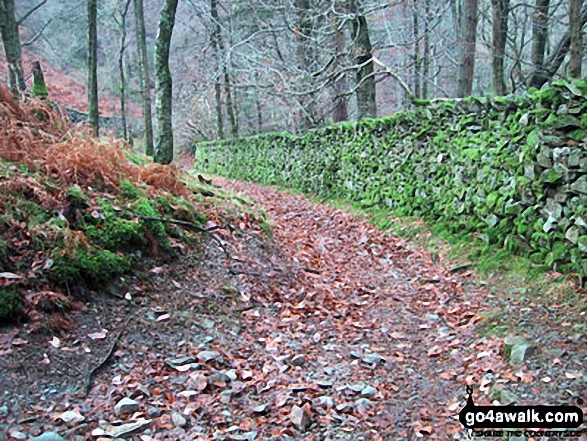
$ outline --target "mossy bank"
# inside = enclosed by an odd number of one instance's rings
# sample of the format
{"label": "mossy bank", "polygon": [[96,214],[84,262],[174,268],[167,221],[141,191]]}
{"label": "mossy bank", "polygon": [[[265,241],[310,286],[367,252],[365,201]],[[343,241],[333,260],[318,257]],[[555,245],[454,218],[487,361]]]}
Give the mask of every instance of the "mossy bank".
{"label": "mossy bank", "polygon": [[527,94],[502,97],[471,97],[464,100],[440,101],[385,118],[343,123],[311,131],[300,137],[284,133],[273,133],[227,141],[199,143],[194,146],[196,169],[230,177],[283,186],[324,196],[362,202],[366,206],[385,206],[402,215],[414,215],[449,225],[454,232],[475,232],[489,244],[496,244],[516,253],[529,256],[534,263],[546,265],[560,271],[587,276],[587,153],[587,81],[559,81],[541,90],[531,90]]}

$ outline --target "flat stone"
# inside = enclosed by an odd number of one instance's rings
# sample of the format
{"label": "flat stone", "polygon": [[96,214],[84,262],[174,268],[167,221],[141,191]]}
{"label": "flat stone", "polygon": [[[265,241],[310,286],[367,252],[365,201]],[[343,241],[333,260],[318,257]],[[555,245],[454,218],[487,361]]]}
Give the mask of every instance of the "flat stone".
{"label": "flat stone", "polygon": [[291,412],[289,416],[292,422],[301,432],[305,432],[309,428],[311,424],[311,416],[307,408],[307,407],[302,408],[294,405]]}
{"label": "flat stone", "polygon": [[127,397],[125,397],[116,404],[114,408],[115,414],[119,416],[121,415],[133,413],[139,411],[139,404],[138,402]]}
{"label": "flat stone", "polygon": [[184,416],[177,412],[172,412],[171,416],[173,422],[176,427],[185,427],[187,424],[187,420]]}
{"label": "flat stone", "polygon": [[305,356],[301,354],[297,354],[292,358],[291,363],[294,366],[302,366],[305,364],[306,360]]}
{"label": "flat stone", "polygon": [[376,353],[371,353],[367,354],[364,354],[361,358],[361,360],[365,363],[370,364],[385,363],[385,358],[380,355]]}
{"label": "flat stone", "polygon": [[112,427],[105,433],[112,437],[123,437],[138,433],[143,431],[147,429],[151,424],[152,420],[145,420],[143,419],[138,421],[118,426]]}
{"label": "flat stone", "polygon": [[46,432],[41,435],[33,438],[32,437],[31,441],[66,441],[65,438],[64,438],[55,432]]}
{"label": "flat stone", "polygon": [[257,406],[252,409],[252,412],[259,415],[264,415],[268,414],[271,408],[270,404],[262,404]]}
{"label": "flat stone", "polygon": [[504,340],[504,353],[508,356],[508,360],[511,365],[515,366],[523,364],[526,360],[534,351],[534,346],[530,343],[522,336],[516,336],[512,337],[509,337]]}
{"label": "flat stone", "polygon": [[66,411],[61,414],[59,418],[68,424],[75,424],[84,421],[84,417],[78,412],[74,411]]}
{"label": "flat stone", "polygon": [[378,392],[376,388],[369,386],[368,386],[361,390],[361,397],[369,398],[375,396]]}
{"label": "flat stone", "polygon": [[147,411],[147,416],[150,418],[156,418],[160,417],[163,413],[163,410],[159,408],[152,406],[153,407],[149,407]]}
{"label": "flat stone", "polygon": [[197,359],[202,362],[207,362],[213,360],[218,360],[221,356],[220,352],[214,351],[202,351],[197,354]]}

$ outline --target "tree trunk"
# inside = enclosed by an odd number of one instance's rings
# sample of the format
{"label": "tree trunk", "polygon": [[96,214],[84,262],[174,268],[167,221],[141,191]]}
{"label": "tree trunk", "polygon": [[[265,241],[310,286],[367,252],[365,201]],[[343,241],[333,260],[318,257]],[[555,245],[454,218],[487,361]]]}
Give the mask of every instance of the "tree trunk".
{"label": "tree trunk", "polygon": [[421,98],[421,65],[420,48],[420,44],[419,21],[418,0],[413,0],[412,7],[412,18],[413,20],[412,27],[414,42],[414,51],[413,55],[414,69],[414,94],[415,98]]}
{"label": "tree trunk", "polygon": [[492,21],[492,41],[493,45],[492,64],[492,75],[494,94],[501,96],[507,93],[504,75],[504,65],[505,51],[508,28],[509,0],[492,0],[492,8],[493,14]]}
{"label": "tree trunk", "polygon": [[[347,98],[344,94],[347,87],[346,73],[341,73],[338,78],[334,78],[334,98],[333,121],[335,122],[348,121],[348,102]],[[336,49],[335,54],[336,59],[340,59],[343,55],[345,50],[345,38],[343,29],[335,29],[335,45]],[[338,62],[334,67],[338,67]]]}
{"label": "tree trunk", "polygon": [[160,15],[158,32],[156,41],[155,58],[156,88],[157,143],[156,146],[155,161],[162,164],[169,164],[173,159],[173,137],[172,114],[172,79],[169,67],[169,55],[172,35],[178,2],[178,0],[166,0]]}
{"label": "tree trunk", "polygon": [[121,118],[123,140],[129,140],[126,116],[126,82],[124,68],[124,55],[126,47],[126,20],[131,0],[126,0],[124,8],[121,12],[121,23],[120,21],[121,35],[118,63],[120,80],[120,96]]}
{"label": "tree trunk", "polygon": [[[301,81],[301,88],[307,88],[311,83],[311,75],[313,67],[315,63],[315,55],[313,46],[311,40],[313,34],[312,23],[312,15],[311,4],[309,0],[295,0],[295,6],[297,14],[296,45],[297,62],[299,71],[302,73],[299,77]],[[316,118],[315,97],[312,92],[307,95],[299,98],[300,107],[302,111],[302,117],[299,129],[304,131],[316,126]]]}
{"label": "tree trunk", "polygon": [[583,36],[581,20],[581,0],[569,0],[569,23],[570,45],[569,76],[575,78],[580,78],[581,76],[583,52]]}
{"label": "tree trunk", "polygon": [[140,75],[140,83],[142,98],[142,108],[144,123],[144,148],[145,154],[152,157],[154,155],[153,138],[153,127],[151,109],[151,83],[149,71],[144,15],[143,0],[134,0],[135,20],[136,34]]}
{"label": "tree trunk", "polygon": [[351,0],[350,7],[350,11],[354,16],[351,22],[352,38],[355,52],[354,61],[357,66],[362,66],[357,69],[356,82],[357,80],[356,92],[359,120],[368,117],[374,118],[377,116],[376,97],[376,86],[374,74],[374,64],[372,60],[372,45],[370,40],[367,22],[365,16],[360,14],[355,0]]}
{"label": "tree trunk", "polygon": [[21,56],[21,44],[20,42],[18,24],[15,13],[15,5],[14,0],[0,0],[0,31],[2,38],[9,76],[9,87],[15,96],[19,96],[21,91],[26,89],[24,78]]}
{"label": "tree trunk", "polygon": [[220,53],[220,41],[221,30],[217,8],[217,0],[210,0],[210,9],[212,32],[211,30],[210,39],[215,59],[216,70],[215,75],[215,82],[214,86],[216,106],[217,132],[217,137],[220,139],[224,139],[224,126],[222,106],[221,85],[221,69],[222,64],[221,59],[224,55]]}
{"label": "tree trunk", "polygon": [[[571,37],[568,31],[559,41],[555,48],[553,49],[552,53],[546,61],[542,62],[541,68],[538,75],[532,75],[530,86],[539,88],[548,81],[552,79],[562,64],[570,48],[571,42]],[[582,28],[587,22],[587,6],[581,11],[580,20],[580,27]]]}
{"label": "tree trunk", "polygon": [[[226,97],[227,107],[227,113],[229,120],[231,124],[231,131],[233,138],[237,138],[239,131],[238,119],[236,115],[237,113],[236,102],[232,95],[231,81],[230,77],[226,63],[223,65],[224,77],[224,89]],[[221,44],[222,51],[224,46]]]}
{"label": "tree trunk", "polygon": [[94,127],[95,136],[99,136],[99,117],[97,67],[97,0],[87,0],[88,34],[88,92],[89,114],[89,123]]}
{"label": "tree trunk", "polygon": [[423,62],[422,75],[421,98],[426,99],[428,98],[428,86],[430,67],[431,48],[430,45],[430,0],[424,0],[425,5],[424,30],[424,49]]}
{"label": "tree trunk", "polygon": [[531,60],[533,67],[533,71],[528,84],[531,87],[541,87],[548,79],[544,65],[545,49],[548,36],[548,13],[550,0],[536,0],[533,18],[532,39],[532,47]]}
{"label": "tree trunk", "polygon": [[478,0],[464,0],[462,15],[462,23],[460,24],[461,52],[461,58],[459,64],[457,91],[457,97],[463,97],[471,95],[473,83],[475,62],[476,44],[476,38],[478,19]]}

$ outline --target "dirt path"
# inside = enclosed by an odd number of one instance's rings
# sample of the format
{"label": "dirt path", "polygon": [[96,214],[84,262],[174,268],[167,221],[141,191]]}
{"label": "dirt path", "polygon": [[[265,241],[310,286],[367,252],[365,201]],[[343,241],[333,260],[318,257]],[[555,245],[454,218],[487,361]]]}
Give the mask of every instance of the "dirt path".
{"label": "dirt path", "polygon": [[[312,203],[303,197],[244,182],[214,181],[245,195],[264,208],[272,224],[273,240],[269,240],[243,208],[241,224],[217,234],[225,242],[230,258],[211,240],[204,240],[202,249],[172,264],[151,269],[148,291],[131,284],[132,303],[111,299],[76,315],[79,329],[61,333],[58,346],[50,335],[24,335],[16,328],[0,335],[1,364],[0,385],[9,392],[0,400],[0,424],[9,433],[38,434],[52,429],[73,440],[94,439],[116,426],[141,434],[132,439],[249,440],[372,440],[454,439],[465,436],[456,415],[464,403],[466,384],[475,386],[476,404],[488,404],[490,386],[528,380],[532,376],[520,369],[517,374],[502,363],[500,340],[479,337],[474,328],[487,305],[488,293],[471,282],[469,272],[451,274],[450,267],[402,239],[384,235],[373,227],[343,211]],[[124,396],[136,401],[125,410],[115,408]],[[76,411],[83,419],[63,421],[65,411]],[[102,368],[94,369],[112,347],[115,351]],[[88,339],[104,329],[108,331],[106,339]],[[149,419],[144,428],[132,430],[134,422]],[[85,391],[90,373],[95,370],[87,397]],[[15,338],[28,341],[14,346]],[[120,331],[119,345],[113,344]]]}
{"label": "dirt path", "polygon": [[[318,430],[335,438],[346,432],[346,439],[409,439],[423,436],[434,439],[447,439],[462,429],[455,419],[457,404],[464,398],[465,384],[479,385],[500,367],[497,343],[476,337],[473,332],[486,293],[479,289],[463,288],[468,275],[451,275],[441,262],[432,263],[430,255],[399,238],[383,236],[380,231],[342,211],[308,202],[304,197],[275,191],[254,184],[226,181],[221,184],[250,197],[256,204],[263,206],[274,225],[274,238],[278,247],[293,260],[289,287],[269,284],[272,299],[280,300],[279,313],[259,317],[267,350],[278,356],[304,356],[304,364],[279,376],[279,383],[298,383],[313,387],[292,399],[292,404],[313,403],[312,409],[319,422]],[[336,408],[319,409],[320,396],[331,396]],[[323,390],[314,386],[322,380],[333,386]]]}

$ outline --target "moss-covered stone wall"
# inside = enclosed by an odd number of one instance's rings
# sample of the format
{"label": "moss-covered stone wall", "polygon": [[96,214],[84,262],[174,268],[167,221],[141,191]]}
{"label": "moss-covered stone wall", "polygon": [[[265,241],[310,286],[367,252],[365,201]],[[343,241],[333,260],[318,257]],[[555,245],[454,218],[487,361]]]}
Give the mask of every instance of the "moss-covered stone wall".
{"label": "moss-covered stone wall", "polygon": [[526,95],[437,102],[385,118],[335,125],[311,131],[300,137],[284,134],[266,134],[229,141],[195,144],[196,167],[199,171],[268,184],[276,184],[316,194],[390,207],[400,214],[421,216],[429,220],[444,222],[456,231],[476,232],[489,243],[497,244],[517,253],[529,255],[534,262],[547,265],[564,272],[575,272],[587,277],[587,81],[565,82],[561,81],[541,90],[532,90]]}

